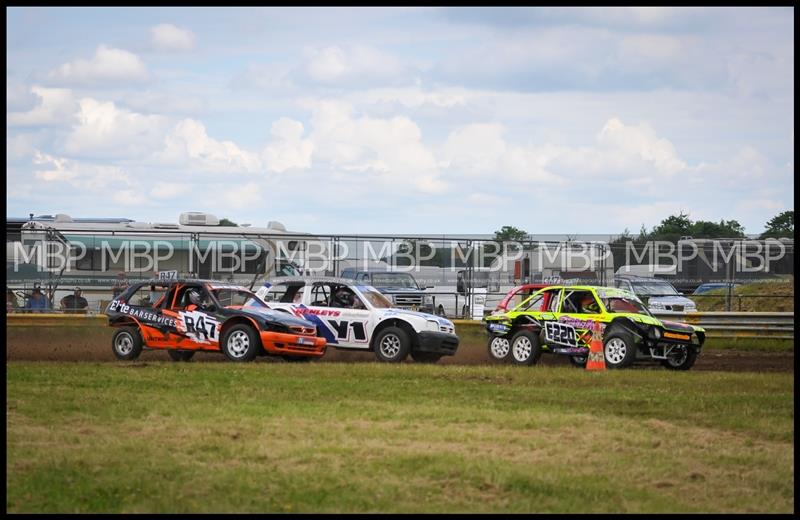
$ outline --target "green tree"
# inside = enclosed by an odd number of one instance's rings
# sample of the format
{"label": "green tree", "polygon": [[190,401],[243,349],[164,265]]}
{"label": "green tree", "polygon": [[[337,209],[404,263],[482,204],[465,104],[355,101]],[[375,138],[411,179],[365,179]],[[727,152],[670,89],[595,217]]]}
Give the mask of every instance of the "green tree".
{"label": "green tree", "polygon": [[517,241],[523,241],[527,238],[527,234],[525,231],[512,226],[503,226],[499,231],[495,231],[495,235],[494,240],[498,242]]}
{"label": "green tree", "polygon": [[219,222],[218,226],[222,226],[235,227],[239,225],[236,223],[226,218],[222,218]]}
{"label": "green tree", "polygon": [[769,238],[793,238],[794,234],[794,225],[793,210],[789,210],[781,213],[769,220],[766,224],[766,230],[758,237],[762,239]]}

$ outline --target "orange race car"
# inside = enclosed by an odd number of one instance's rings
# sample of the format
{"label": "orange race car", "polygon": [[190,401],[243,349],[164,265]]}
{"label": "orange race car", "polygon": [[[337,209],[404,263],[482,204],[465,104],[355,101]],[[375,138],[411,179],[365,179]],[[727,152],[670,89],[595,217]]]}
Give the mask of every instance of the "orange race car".
{"label": "orange race car", "polygon": [[151,280],[133,284],[111,302],[106,309],[110,325],[118,328],[112,338],[112,351],[118,359],[129,360],[136,359],[144,348],[167,350],[174,361],[188,361],[196,351],[221,351],[233,362],[251,361],[258,355],[278,355],[289,361],[300,361],[322,356],[326,348],[326,339],[319,335],[315,324],[284,312],[271,310],[252,292],[241,286],[213,281],[192,279],[188,280]]}

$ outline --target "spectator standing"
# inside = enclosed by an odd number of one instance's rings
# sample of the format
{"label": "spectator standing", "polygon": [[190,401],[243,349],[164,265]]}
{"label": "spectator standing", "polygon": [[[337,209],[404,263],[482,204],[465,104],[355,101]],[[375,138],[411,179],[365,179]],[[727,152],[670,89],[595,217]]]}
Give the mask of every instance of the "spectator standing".
{"label": "spectator standing", "polygon": [[47,297],[41,292],[41,284],[37,282],[34,286],[33,292],[26,302],[25,309],[30,312],[43,312],[50,309],[49,303]]}
{"label": "spectator standing", "polygon": [[117,275],[117,279],[112,289],[114,298],[118,297],[128,286],[128,282],[126,276],[124,272],[118,272]]}
{"label": "spectator standing", "polygon": [[88,307],[88,302],[81,294],[82,292],[80,287],[75,287],[73,294],[65,296],[61,301],[61,309],[67,312],[80,313],[85,314]]}

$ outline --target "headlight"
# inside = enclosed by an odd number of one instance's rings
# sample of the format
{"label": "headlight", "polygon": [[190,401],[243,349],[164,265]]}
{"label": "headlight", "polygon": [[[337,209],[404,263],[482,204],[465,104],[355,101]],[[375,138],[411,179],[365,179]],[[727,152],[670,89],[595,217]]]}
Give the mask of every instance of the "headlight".
{"label": "headlight", "polygon": [[430,295],[425,295],[423,298],[424,303],[427,304],[432,304],[433,302],[433,297]]}
{"label": "headlight", "polygon": [[439,330],[439,325],[437,321],[429,320],[427,320],[426,325],[426,329],[430,331],[434,331],[438,332]]}
{"label": "headlight", "polygon": [[661,336],[661,330],[655,327],[652,327],[649,332],[649,334],[650,338],[658,340]]}

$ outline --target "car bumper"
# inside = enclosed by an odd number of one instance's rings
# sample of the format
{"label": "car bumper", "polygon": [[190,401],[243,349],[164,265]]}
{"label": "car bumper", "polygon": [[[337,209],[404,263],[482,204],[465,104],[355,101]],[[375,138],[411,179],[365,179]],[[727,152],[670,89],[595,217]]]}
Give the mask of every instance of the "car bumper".
{"label": "car bumper", "polygon": [[435,353],[445,355],[453,355],[456,353],[459,343],[458,335],[447,333],[428,331],[418,332],[418,342],[417,351]]}
{"label": "car bumper", "polygon": [[326,342],[325,338],[273,332],[265,331],[261,331],[260,335],[263,347],[268,353],[301,355],[318,357],[324,355],[326,348]]}

